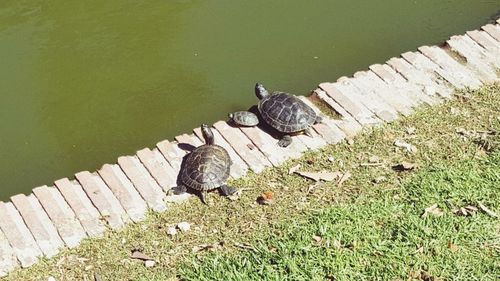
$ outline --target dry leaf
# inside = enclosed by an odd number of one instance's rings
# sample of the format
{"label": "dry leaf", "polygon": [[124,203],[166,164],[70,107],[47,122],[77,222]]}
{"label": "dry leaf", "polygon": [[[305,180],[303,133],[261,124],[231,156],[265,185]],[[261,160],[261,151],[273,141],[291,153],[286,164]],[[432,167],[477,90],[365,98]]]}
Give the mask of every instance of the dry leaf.
{"label": "dry leaf", "polygon": [[414,127],[410,127],[406,128],[406,130],[407,134],[411,135],[416,133],[416,128]]}
{"label": "dry leaf", "polygon": [[394,142],[394,144],[395,146],[405,148],[408,152],[413,153],[417,152],[417,148],[413,145],[402,140],[398,139],[397,138]]}
{"label": "dry leaf", "polygon": [[425,209],[424,212],[421,217],[424,218],[430,215],[437,216],[442,216],[443,214],[442,210],[439,208],[437,204],[435,204]]}
{"label": "dry leaf", "polygon": [[479,208],[487,214],[493,217],[497,217],[497,214],[491,210],[486,207],[486,206],[481,203],[478,203]]}
{"label": "dry leaf", "polygon": [[379,163],[381,159],[377,156],[374,155],[374,156],[369,157],[368,162],[371,163]]}
{"label": "dry leaf", "polygon": [[315,235],[312,237],[315,242],[320,243],[322,241],[322,237]]}
{"label": "dry leaf", "polygon": [[240,243],[236,242],[233,244],[237,247],[245,249],[248,249],[254,252],[259,252],[254,247],[247,243]]}
{"label": "dry leaf", "polygon": [[342,185],[345,181],[351,177],[351,173],[348,171],[346,171],[339,180],[337,184],[339,187],[342,186]]}
{"label": "dry leaf", "polygon": [[335,160],[335,158],[331,156],[329,157],[328,158],[329,163],[330,162],[334,162]]}
{"label": "dry leaf", "polygon": [[457,245],[456,245],[450,241],[448,243],[448,247],[451,251],[455,252],[459,249]]}
{"label": "dry leaf", "polygon": [[191,226],[191,224],[187,222],[181,222],[177,224],[177,228],[183,232],[186,232],[190,230]]}
{"label": "dry leaf", "polygon": [[333,246],[339,249],[342,248],[342,245],[340,241],[336,239],[334,239],[333,242]]}
{"label": "dry leaf", "polygon": [[292,174],[298,170],[298,168],[299,170],[301,166],[302,165],[298,164],[294,166],[289,169],[288,174]]}
{"label": "dry leaf", "polygon": [[340,172],[304,172],[296,171],[295,173],[303,177],[317,181],[323,180],[324,181],[332,181],[338,178],[341,174]]}
{"label": "dry leaf", "polygon": [[392,168],[397,171],[403,171],[412,170],[417,167],[416,164],[411,163],[407,162],[402,162],[402,163],[395,165]]}
{"label": "dry leaf", "polygon": [[174,227],[168,227],[166,233],[171,236],[175,236],[177,233],[177,229]]}
{"label": "dry leaf", "polygon": [[274,201],[274,192],[270,191],[265,191],[267,192],[263,192],[257,199],[257,202],[262,205],[269,205],[273,203]]}
{"label": "dry leaf", "polygon": [[132,255],[130,257],[133,259],[137,259],[145,261],[148,260],[153,260],[153,259],[141,252],[136,250],[137,251],[133,251]]}

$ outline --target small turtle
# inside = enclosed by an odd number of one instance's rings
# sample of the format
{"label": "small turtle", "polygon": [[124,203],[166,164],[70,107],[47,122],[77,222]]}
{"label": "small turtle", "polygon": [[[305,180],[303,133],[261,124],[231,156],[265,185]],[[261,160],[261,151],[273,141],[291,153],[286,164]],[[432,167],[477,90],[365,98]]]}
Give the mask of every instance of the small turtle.
{"label": "small turtle", "polygon": [[230,175],[230,167],[232,163],[228,152],[221,146],[214,144],[214,136],[212,131],[206,124],[202,124],[201,129],[205,144],[196,148],[187,155],[183,164],[180,176],[180,185],[174,188],[174,194],[180,194],[187,191],[187,187],[199,193],[202,202],[206,204],[206,195],[208,191],[219,189],[224,196],[229,196],[237,192],[236,188],[224,184]]}
{"label": "small turtle", "polygon": [[229,115],[228,115],[231,121],[238,125],[251,127],[254,126],[258,125],[259,121],[257,115],[251,112],[247,111],[237,111],[239,112],[229,113]]}
{"label": "small turtle", "polygon": [[279,140],[278,145],[282,147],[287,147],[292,143],[292,139],[290,135],[299,132],[304,132],[309,136],[313,136],[310,130],[312,125],[321,122],[322,119],[312,108],[295,96],[291,94],[283,92],[273,92],[271,95],[262,84],[257,83],[255,87],[255,93],[260,100],[258,105],[258,109],[263,120],[272,127],[283,134],[283,137]]}

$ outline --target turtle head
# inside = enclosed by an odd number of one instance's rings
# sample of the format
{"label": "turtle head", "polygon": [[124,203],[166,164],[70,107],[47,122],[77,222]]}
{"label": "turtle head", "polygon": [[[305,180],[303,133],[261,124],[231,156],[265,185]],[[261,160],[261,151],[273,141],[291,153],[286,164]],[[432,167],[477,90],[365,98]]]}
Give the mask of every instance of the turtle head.
{"label": "turtle head", "polygon": [[232,120],[234,116],[234,114],[233,113],[229,113],[228,116],[229,119]]}
{"label": "turtle head", "polygon": [[260,99],[262,99],[269,95],[269,93],[265,87],[260,83],[256,83],[255,88],[255,92],[256,96]]}
{"label": "turtle head", "polygon": [[202,134],[206,144],[209,145],[213,145],[214,143],[214,136],[212,131],[208,125],[204,124],[202,124],[201,127]]}

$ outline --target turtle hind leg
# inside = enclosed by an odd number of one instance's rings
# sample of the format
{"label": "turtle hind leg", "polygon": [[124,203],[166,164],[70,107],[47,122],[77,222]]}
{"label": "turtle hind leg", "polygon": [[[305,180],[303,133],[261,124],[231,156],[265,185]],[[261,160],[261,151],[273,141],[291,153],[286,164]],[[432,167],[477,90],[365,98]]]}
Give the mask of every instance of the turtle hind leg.
{"label": "turtle hind leg", "polygon": [[316,117],[314,125],[315,124],[322,123],[324,119],[321,115],[318,114]]}
{"label": "turtle hind leg", "polygon": [[278,144],[279,146],[284,148],[289,146],[292,142],[292,139],[290,135],[284,135],[278,142]]}
{"label": "turtle hind leg", "polygon": [[175,187],[174,187],[171,189],[174,195],[179,195],[187,192],[187,187],[184,185],[179,185]]}
{"label": "turtle hind leg", "polygon": [[234,187],[227,185],[223,185],[219,188],[221,195],[228,197],[226,196],[230,196],[236,193],[237,191],[238,190]]}
{"label": "turtle hind leg", "polygon": [[202,202],[203,203],[207,205],[208,205],[206,197],[207,197],[207,191],[200,191],[199,194],[199,196]]}

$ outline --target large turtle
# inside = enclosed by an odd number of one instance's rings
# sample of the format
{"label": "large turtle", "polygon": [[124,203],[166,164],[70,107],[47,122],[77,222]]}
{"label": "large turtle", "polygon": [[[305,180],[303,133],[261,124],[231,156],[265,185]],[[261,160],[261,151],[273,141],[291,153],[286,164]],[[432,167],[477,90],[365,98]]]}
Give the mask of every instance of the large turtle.
{"label": "large turtle", "polygon": [[279,140],[278,145],[282,147],[288,147],[292,142],[291,134],[297,133],[303,131],[309,136],[313,137],[310,126],[323,120],[312,108],[295,96],[291,94],[283,92],[273,92],[271,95],[262,84],[257,83],[255,87],[255,93],[260,100],[258,105],[258,109],[264,121],[272,127],[283,134],[282,138]]}
{"label": "large turtle", "polygon": [[201,129],[205,144],[196,148],[188,154],[184,160],[180,175],[180,185],[174,188],[174,194],[180,194],[187,191],[187,187],[198,192],[202,202],[206,204],[206,195],[208,191],[211,191],[219,188],[223,196],[228,196],[234,194],[237,190],[233,187],[226,185],[225,183],[230,174],[231,159],[227,151],[221,146],[214,144],[214,136],[211,130],[206,124],[202,124]]}

